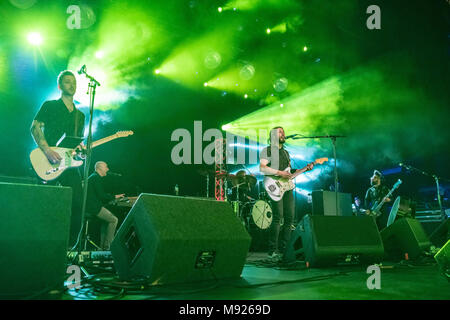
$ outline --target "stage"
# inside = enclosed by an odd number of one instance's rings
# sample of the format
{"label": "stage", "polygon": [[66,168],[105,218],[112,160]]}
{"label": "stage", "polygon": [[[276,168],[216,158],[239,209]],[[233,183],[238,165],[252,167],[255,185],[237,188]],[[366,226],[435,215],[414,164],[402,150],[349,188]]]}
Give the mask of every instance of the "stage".
{"label": "stage", "polygon": [[[93,272],[91,280],[87,281],[82,280],[82,286],[79,290],[72,289],[68,290],[57,299],[66,300],[107,300],[111,299],[130,300],[270,300],[446,300],[450,299],[449,281],[440,273],[438,266],[432,258],[426,258],[416,261],[383,262],[380,267],[380,289],[369,289],[367,283],[371,273],[367,273],[367,266],[359,265],[348,265],[320,268],[306,268],[305,263],[300,261],[287,265],[279,264],[268,261],[265,253],[251,252],[248,256],[240,279],[211,281],[173,285],[149,287],[140,290],[138,286],[118,281],[114,275],[99,275],[97,278]],[[120,290],[120,284],[128,290]],[[254,301],[245,304],[256,304]]]}

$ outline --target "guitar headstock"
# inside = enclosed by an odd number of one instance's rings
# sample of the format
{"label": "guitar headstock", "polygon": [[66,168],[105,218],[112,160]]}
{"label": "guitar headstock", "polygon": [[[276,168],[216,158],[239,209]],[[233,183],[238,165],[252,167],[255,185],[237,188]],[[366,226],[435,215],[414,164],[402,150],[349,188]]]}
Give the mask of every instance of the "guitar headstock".
{"label": "guitar headstock", "polygon": [[394,188],[398,188],[398,187],[402,182],[399,178],[398,181],[394,184],[393,188],[396,189]]}
{"label": "guitar headstock", "polygon": [[315,164],[323,164],[323,163],[328,161],[328,158],[324,157],[323,158],[319,158],[314,161]]}
{"label": "guitar headstock", "polygon": [[120,131],[116,132],[115,136],[118,137],[126,137],[134,134],[134,132],[132,131]]}

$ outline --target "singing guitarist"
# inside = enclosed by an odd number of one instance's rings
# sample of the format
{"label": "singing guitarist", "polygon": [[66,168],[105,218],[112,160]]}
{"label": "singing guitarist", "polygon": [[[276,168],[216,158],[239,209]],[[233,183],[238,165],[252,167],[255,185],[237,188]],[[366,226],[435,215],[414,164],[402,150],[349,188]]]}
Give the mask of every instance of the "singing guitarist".
{"label": "singing guitarist", "polygon": [[[373,174],[370,180],[371,187],[367,191],[365,197],[364,206],[367,210],[366,211],[367,216],[372,214],[369,209],[371,208],[375,202],[379,202],[389,193],[389,189],[384,183],[384,177],[380,171],[374,170]],[[384,205],[381,208],[381,215],[377,217],[376,221],[379,229],[380,230],[386,227],[389,213],[386,203],[391,202],[391,198],[387,198]]]}
{"label": "singing guitarist", "polygon": [[[293,190],[285,192],[280,202],[271,200],[273,217],[269,232],[269,247],[268,254],[270,260],[280,260],[285,247],[289,240],[293,228],[294,210],[294,201]],[[286,178],[290,178],[293,172],[282,171],[291,166],[290,157],[284,146],[286,138],[283,127],[276,127],[271,130],[270,145],[262,150],[260,154],[260,171],[264,174],[278,176]],[[299,170],[306,171],[312,170],[314,164],[309,164],[308,166]],[[280,221],[283,220],[283,223],[280,231]]]}
{"label": "singing guitarist", "polygon": [[[35,116],[31,126],[31,133],[38,147],[43,151],[50,163],[57,163],[61,161],[61,157],[49,147],[55,146],[58,140],[64,135],[82,137],[84,132],[85,115],[75,107],[73,99],[77,86],[76,79],[73,73],[68,70],[60,72],[56,82],[61,93],[61,97],[57,100],[51,100],[44,102]],[[57,180],[51,182],[54,184],[58,184],[72,188],[72,209],[70,239],[69,244],[71,247],[75,242],[81,226],[82,196],[82,190],[81,177],[78,168],[67,169]],[[79,148],[85,148],[81,144]]]}

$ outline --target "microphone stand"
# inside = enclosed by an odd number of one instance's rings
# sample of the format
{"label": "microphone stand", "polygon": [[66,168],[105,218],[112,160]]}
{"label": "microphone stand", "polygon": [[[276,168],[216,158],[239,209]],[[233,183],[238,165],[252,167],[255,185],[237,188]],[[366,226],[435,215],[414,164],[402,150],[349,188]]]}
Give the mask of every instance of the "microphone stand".
{"label": "microphone stand", "polygon": [[92,129],[93,117],[94,103],[96,91],[96,87],[101,85],[98,81],[91,76],[86,73],[85,67],[80,74],[84,74],[89,80],[88,89],[87,95],[88,93],[90,96],[90,109],[89,128],[87,140],[85,164],[84,168],[83,187],[82,215],[81,216],[82,227],[78,236],[76,247],[77,249],[77,253],[81,252],[81,247],[84,241],[84,250],[86,250],[86,242],[83,236],[87,237],[87,234],[83,233],[83,230],[85,226],[86,214],[86,205],[88,186],[88,182],[89,170],[91,161],[92,147]]}
{"label": "microphone stand", "polygon": [[408,165],[400,164],[401,167],[403,167],[408,170],[417,172],[423,175],[430,177],[432,177],[435,181],[437,193],[437,197],[438,203],[442,218],[444,222],[447,217],[443,209],[440,193],[440,190],[439,179],[448,181],[448,179],[444,179],[434,174],[431,174],[414,167]]}
{"label": "microphone stand", "polygon": [[326,138],[330,138],[332,142],[333,148],[333,154],[335,162],[334,163],[334,171],[335,199],[336,211],[336,215],[338,215],[338,185],[337,161],[336,150],[336,139],[339,138],[343,138],[347,136],[337,135],[313,136],[309,137],[302,136],[298,135],[290,138],[295,140],[300,139],[314,139],[318,138],[321,139]]}

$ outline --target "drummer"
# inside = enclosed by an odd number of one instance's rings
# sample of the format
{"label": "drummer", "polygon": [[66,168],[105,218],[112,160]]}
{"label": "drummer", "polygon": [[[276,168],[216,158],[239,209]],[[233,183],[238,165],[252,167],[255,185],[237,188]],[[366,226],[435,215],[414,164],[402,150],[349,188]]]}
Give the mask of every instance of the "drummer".
{"label": "drummer", "polygon": [[246,175],[245,170],[239,170],[234,177],[233,182],[232,199],[235,201],[239,201],[245,203],[255,200],[253,196],[253,188],[256,184],[256,178],[251,175]]}

